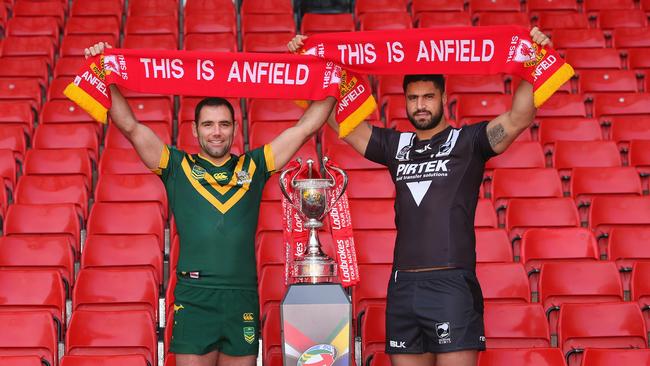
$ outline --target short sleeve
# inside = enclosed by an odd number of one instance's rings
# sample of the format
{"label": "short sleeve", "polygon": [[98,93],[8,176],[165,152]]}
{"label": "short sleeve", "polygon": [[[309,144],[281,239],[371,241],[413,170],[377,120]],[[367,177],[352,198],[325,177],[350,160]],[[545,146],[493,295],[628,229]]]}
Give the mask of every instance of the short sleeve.
{"label": "short sleeve", "polygon": [[270,144],[267,144],[262,147],[253,150],[248,153],[251,157],[255,163],[258,169],[263,168],[262,170],[265,180],[268,180],[273,173],[275,173],[275,169],[276,169],[273,155]]}
{"label": "short sleeve", "polygon": [[157,169],[153,169],[152,171],[159,176],[163,182],[166,182],[170,177],[174,175],[179,168],[185,153],[170,146],[164,145],[161,155],[160,161]]}
{"label": "short sleeve", "polygon": [[487,160],[498,154],[492,149],[489,140],[487,136],[487,131],[488,121],[483,121],[472,126],[472,128],[476,129],[474,136],[474,140],[475,150],[484,160]]}
{"label": "short sleeve", "polygon": [[371,161],[387,166],[391,155],[393,152],[391,141],[392,133],[396,132],[393,130],[373,126],[370,138],[364,156]]}

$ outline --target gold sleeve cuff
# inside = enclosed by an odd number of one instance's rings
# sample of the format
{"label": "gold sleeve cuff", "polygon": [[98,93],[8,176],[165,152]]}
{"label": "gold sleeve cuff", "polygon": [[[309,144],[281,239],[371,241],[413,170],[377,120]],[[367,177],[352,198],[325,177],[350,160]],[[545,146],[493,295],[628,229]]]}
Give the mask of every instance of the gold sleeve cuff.
{"label": "gold sleeve cuff", "polygon": [[275,171],[275,166],[274,159],[270,144],[266,144],[265,146],[264,144],[264,156],[266,164],[266,168],[268,172],[272,172],[271,173]]}

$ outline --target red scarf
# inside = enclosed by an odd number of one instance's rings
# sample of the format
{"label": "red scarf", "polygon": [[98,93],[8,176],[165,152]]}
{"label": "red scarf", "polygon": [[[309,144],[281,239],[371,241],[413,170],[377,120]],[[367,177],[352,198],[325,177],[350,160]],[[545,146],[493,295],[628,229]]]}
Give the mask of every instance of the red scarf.
{"label": "red scarf", "polygon": [[445,27],[430,29],[425,28],[395,31],[366,31],[362,32],[318,34],[310,37],[305,41],[304,54],[318,56],[341,65],[351,71],[368,74],[493,74],[502,73],[513,74],[533,84],[535,106],[539,107],[563,84],[573,76],[574,70],[550,47],[540,47],[530,39],[529,30],[519,26],[484,26],[482,27]]}
{"label": "red scarf", "polygon": [[330,96],[336,97],[338,101],[336,119],[343,126],[351,130],[377,107],[370,88],[362,78],[343,70],[332,62],[316,58],[287,54],[197,52],[188,51],[106,49],[104,55],[89,58],[72,83],[65,88],[64,94],[90,114],[97,121],[106,122],[107,112],[111,105],[109,84],[115,84],[134,91],[155,94],[208,95],[231,97],[320,100]]}

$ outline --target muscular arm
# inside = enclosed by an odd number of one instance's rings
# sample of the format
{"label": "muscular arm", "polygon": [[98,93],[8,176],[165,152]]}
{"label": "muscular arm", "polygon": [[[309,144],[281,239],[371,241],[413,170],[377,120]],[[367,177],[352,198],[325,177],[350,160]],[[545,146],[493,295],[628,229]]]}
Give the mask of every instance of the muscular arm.
{"label": "muscular arm", "polygon": [[323,100],[313,102],[307,109],[296,125],[284,131],[270,143],[276,169],[283,167],[293,156],[309,137],[311,137],[324,123],[333,108],[335,101],[334,97],[329,97]]}
{"label": "muscular arm", "polygon": [[134,147],[141,159],[148,168],[153,170],[158,168],[164,144],[156,134],[148,127],[138,122],[133,113],[128,103],[115,85],[110,86],[112,101],[112,105],[109,111],[113,124],[118,128],[131,143]]}
{"label": "muscular arm", "polygon": [[532,124],[536,111],[533,100],[533,85],[526,81],[522,81],[519,86],[513,97],[512,109],[490,121],[487,127],[487,133],[488,139],[493,150],[498,154],[503,153],[517,137],[520,134]]}
{"label": "muscular arm", "polygon": [[[371,136],[372,130],[372,126],[365,121],[363,121],[343,139],[347,143],[355,149],[359,153],[364,156],[367,147]],[[329,117],[327,121],[329,126],[338,134],[339,130],[339,126],[334,117],[334,112]]]}

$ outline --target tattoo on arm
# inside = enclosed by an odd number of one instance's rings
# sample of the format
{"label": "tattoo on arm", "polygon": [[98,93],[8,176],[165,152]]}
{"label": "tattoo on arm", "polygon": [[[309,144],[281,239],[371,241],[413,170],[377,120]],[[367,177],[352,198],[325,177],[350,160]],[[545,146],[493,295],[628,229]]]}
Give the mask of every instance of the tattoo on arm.
{"label": "tattoo on arm", "polygon": [[503,126],[499,123],[487,130],[487,136],[491,147],[494,148],[501,142],[505,139],[506,135],[505,128],[504,130]]}

